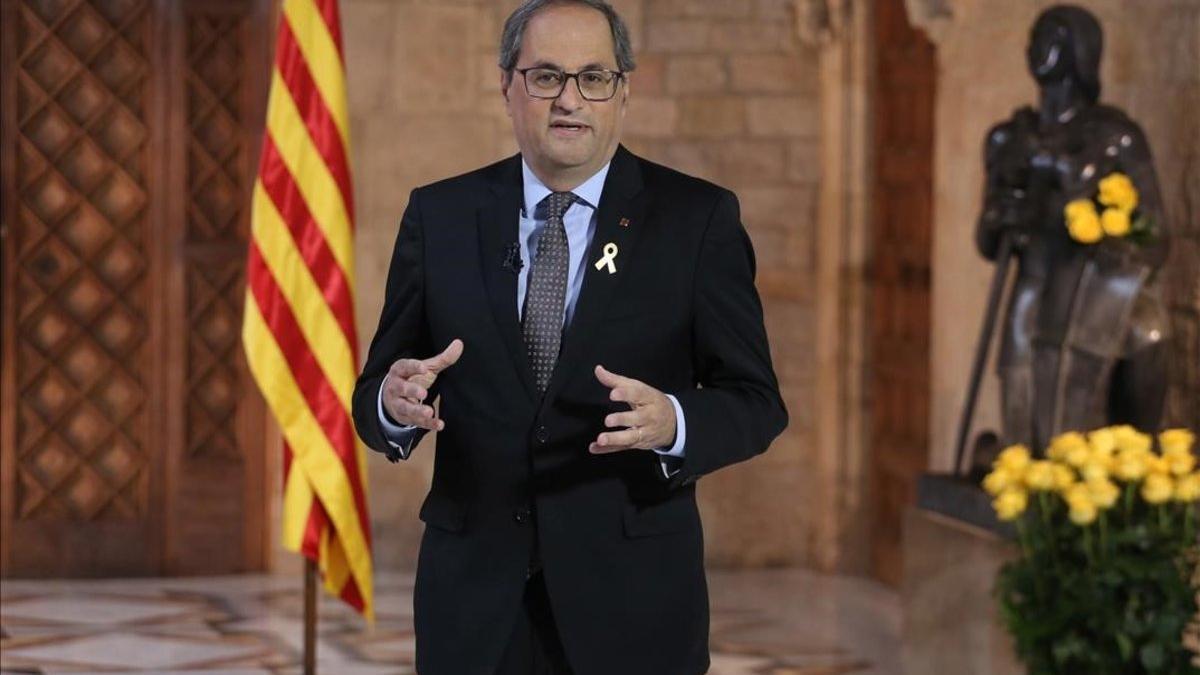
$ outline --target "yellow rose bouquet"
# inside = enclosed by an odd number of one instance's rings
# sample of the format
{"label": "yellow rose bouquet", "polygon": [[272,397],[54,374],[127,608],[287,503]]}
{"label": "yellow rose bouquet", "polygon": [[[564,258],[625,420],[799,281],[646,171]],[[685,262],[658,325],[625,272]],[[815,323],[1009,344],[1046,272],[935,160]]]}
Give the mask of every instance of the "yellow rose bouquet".
{"label": "yellow rose bouquet", "polygon": [[1138,191],[1129,177],[1121,172],[1114,172],[1099,180],[1097,193],[1093,196],[1071,200],[1064,208],[1064,220],[1071,239],[1086,245],[1095,244],[1107,238],[1128,239],[1137,243],[1146,243],[1155,237],[1153,219],[1140,212]]}
{"label": "yellow rose bouquet", "polygon": [[1193,450],[1195,435],[1186,429],[1167,430],[1156,438],[1125,425],[1085,433],[1071,432],[1054,438],[1042,459],[1033,458],[1028,448],[1018,445],[1004,449],[983,481],[998,518],[1015,526],[1021,554],[999,571],[995,591],[1007,628],[1014,638],[1018,654],[1032,675],[1073,674],[1200,674],[1183,642],[1184,629],[1197,613],[1197,590],[1192,583],[1196,569],[1197,505],[1200,500],[1200,473]]}

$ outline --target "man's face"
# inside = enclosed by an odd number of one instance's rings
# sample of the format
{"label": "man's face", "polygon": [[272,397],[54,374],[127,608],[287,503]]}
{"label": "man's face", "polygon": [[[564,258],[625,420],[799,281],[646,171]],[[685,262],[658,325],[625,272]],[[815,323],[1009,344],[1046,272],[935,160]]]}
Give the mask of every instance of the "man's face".
{"label": "man's face", "polygon": [[[590,101],[583,98],[574,78],[568,80],[557,99],[539,99],[528,96],[523,75],[514,71],[510,77],[502,74],[502,86],[518,145],[525,160],[543,176],[582,180],[599,170],[612,156],[618,143],[628,97],[627,83],[619,81],[616,94],[608,101]],[[581,5],[566,4],[548,7],[538,13],[527,23],[516,68],[547,67],[570,73],[596,68],[617,70],[612,34],[606,18],[601,12]]]}

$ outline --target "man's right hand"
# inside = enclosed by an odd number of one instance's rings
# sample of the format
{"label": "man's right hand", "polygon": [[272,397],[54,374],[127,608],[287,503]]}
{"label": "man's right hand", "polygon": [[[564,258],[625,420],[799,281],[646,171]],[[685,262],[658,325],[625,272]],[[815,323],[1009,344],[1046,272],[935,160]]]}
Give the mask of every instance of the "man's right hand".
{"label": "man's right hand", "polygon": [[457,362],[463,351],[463,342],[456,337],[442,353],[427,359],[399,359],[391,365],[382,393],[383,406],[390,417],[398,423],[438,431],[444,429],[444,421],[435,417],[433,406],[422,403],[428,397],[428,391],[441,371]]}

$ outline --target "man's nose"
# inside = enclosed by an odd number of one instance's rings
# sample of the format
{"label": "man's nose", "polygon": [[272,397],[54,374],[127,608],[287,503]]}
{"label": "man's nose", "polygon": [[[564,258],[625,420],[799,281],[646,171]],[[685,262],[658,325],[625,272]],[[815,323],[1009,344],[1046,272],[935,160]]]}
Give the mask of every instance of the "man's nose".
{"label": "man's nose", "polygon": [[582,107],[584,102],[579,89],[576,78],[568,78],[560,95],[554,101],[554,106],[567,113],[574,112]]}

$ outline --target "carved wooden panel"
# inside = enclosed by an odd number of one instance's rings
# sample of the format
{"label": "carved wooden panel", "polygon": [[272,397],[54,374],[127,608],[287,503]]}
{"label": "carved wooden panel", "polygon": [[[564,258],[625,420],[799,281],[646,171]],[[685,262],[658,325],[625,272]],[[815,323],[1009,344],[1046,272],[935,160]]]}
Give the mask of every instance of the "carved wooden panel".
{"label": "carved wooden panel", "polygon": [[242,454],[237,446],[234,421],[239,387],[237,365],[240,358],[239,329],[244,289],[243,278],[247,207],[251,176],[244,171],[246,149],[238,131],[242,122],[240,54],[244,11],[215,13],[190,10],[186,14],[187,84],[187,119],[188,123],[186,245],[208,251],[224,249],[227,255],[205,259],[196,255],[186,261],[188,318],[187,445],[189,457],[212,457],[237,462]]}
{"label": "carved wooden panel", "polygon": [[248,437],[238,417],[258,399],[245,369],[240,337],[250,197],[259,137],[245,131],[261,125],[260,75],[247,74],[246,62],[259,62],[265,50],[251,48],[250,41],[269,34],[259,2],[205,2],[183,4],[170,23],[181,49],[183,102],[180,139],[186,144],[179,167],[184,185],[181,271],[184,313],[179,318],[183,341],[183,453],[179,460],[179,490],[173,497],[169,559],[178,571],[237,570],[259,544],[253,535],[262,525],[261,513],[249,523],[245,518],[265,505],[261,435]]}
{"label": "carved wooden panel", "polygon": [[872,568],[875,575],[886,583],[897,584],[901,581],[901,526],[904,509],[914,501],[916,478],[926,467],[930,438],[930,264],[932,248],[932,162],[935,79],[934,46],[908,24],[903,0],[882,0],[876,4],[875,31],[877,41],[874,210],[869,362],[871,415],[870,447],[872,454],[870,469]]}
{"label": "carved wooden panel", "polygon": [[[149,43],[150,14],[145,0],[111,0],[86,3],[30,0],[4,5],[5,242],[4,349],[4,523],[14,535],[41,531],[62,538],[67,550],[79,542],[72,536],[92,527],[107,529],[113,543],[127,541],[136,557],[149,537],[148,515],[154,507],[149,490],[153,463],[146,402],[151,389],[147,367],[148,331],[147,230],[151,165],[148,125]],[[30,566],[53,560],[60,548],[23,540],[16,556]]]}
{"label": "carved wooden panel", "polygon": [[5,575],[98,575],[237,570],[264,564],[265,495],[262,405],[245,376],[239,341],[249,190],[260,135],[269,59],[269,0],[1,0],[0,97],[3,204],[2,396],[0,400],[0,527],[0,570]]}

